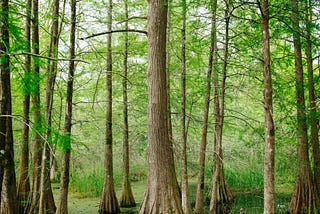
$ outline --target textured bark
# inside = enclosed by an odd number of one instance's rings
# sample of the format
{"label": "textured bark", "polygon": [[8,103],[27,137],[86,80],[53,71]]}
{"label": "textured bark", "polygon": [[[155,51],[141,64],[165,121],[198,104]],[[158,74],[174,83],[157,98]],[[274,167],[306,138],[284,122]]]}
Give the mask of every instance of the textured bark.
{"label": "textured bark", "polygon": [[294,53],[295,57],[296,86],[296,97],[297,119],[297,164],[296,181],[293,194],[288,208],[288,212],[297,214],[300,213],[314,213],[319,203],[319,199],[317,195],[314,190],[311,170],[309,156],[307,131],[306,114],[304,92],[303,67],[302,61],[301,44],[299,32],[299,24],[298,11],[299,5],[298,1],[294,0],[290,2],[292,6],[292,12],[291,16],[293,25],[293,29],[296,29],[293,33]]}
{"label": "textured bark", "polygon": [[[166,83],[167,91],[167,103],[168,125],[168,129],[169,141],[173,144],[172,122],[171,115],[171,110],[170,87],[170,60],[171,58],[170,51],[167,51],[166,54],[166,60],[167,58],[166,65],[166,77],[167,85]],[[166,45],[169,45],[170,41],[170,33],[171,25],[170,18],[171,20],[170,13],[170,5],[169,7],[170,2],[167,2],[168,6],[167,19],[167,32],[166,41]]]}
{"label": "textured bark", "polygon": [[[311,131],[310,135],[311,139],[310,138],[312,148],[313,166],[314,172],[313,174],[314,184],[316,188],[315,190],[320,198],[320,163],[319,132],[318,126],[319,120],[317,117],[317,111],[315,91],[314,82],[313,64],[312,55],[312,42],[311,38],[312,26],[312,9],[311,0],[307,0],[308,4],[306,10],[306,36],[305,34],[306,42],[306,49],[305,51],[307,63],[308,77],[308,91],[309,95],[310,115],[310,125]],[[317,208],[320,210],[320,207]],[[319,202],[318,206],[320,205]]]}
{"label": "textured bark", "polygon": [[[50,179],[50,155],[52,144],[51,132],[52,120],[53,96],[57,70],[57,60],[48,60],[46,87],[45,117],[47,127],[45,137],[46,141],[44,145],[43,154],[41,176],[40,194],[39,207],[39,214],[51,213],[55,213],[56,208],[53,196],[51,184]],[[50,42],[48,50],[48,57],[53,58],[57,58],[58,52],[59,30],[59,0],[55,0],[52,4],[52,20],[51,31]]]}
{"label": "textured bark", "polygon": [[207,137],[208,122],[210,105],[210,98],[211,86],[212,74],[213,66],[215,66],[217,59],[217,46],[216,23],[216,18],[217,0],[212,0],[211,5],[212,5],[211,22],[211,34],[210,49],[208,67],[206,81],[207,79],[206,89],[206,93],[204,109],[204,117],[202,129],[202,133],[200,149],[199,160],[199,169],[197,189],[196,196],[195,213],[200,214],[204,214],[204,185],[205,161],[206,157]]}
{"label": "textured bark", "polygon": [[1,178],[0,182],[2,183],[0,191],[1,191],[0,213],[7,214],[17,214],[16,188],[16,182],[14,160],[13,135],[12,124],[12,109],[11,94],[10,71],[10,59],[8,54],[6,54],[10,51],[9,32],[9,4],[8,0],[0,0],[0,36],[1,40],[0,45],[1,54],[0,69],[0,134],[0,139],[1,173]]}
{"label": "textured bark", "polygon": [[[30,181],[28,173],[29,171],[29,129],[30,119],[29,115],[30,111],[30,95],[31,91],[30,90],[29,81],[27,81],[29,74],[30,76],[31,62],[31,55],[27,55],[25,58],[25,82],[24,80],[25,88],[25,92],[23,104],[23,111],[22,144],[19,169],[19,174],[17,187],[18,213],[23,213],[27,206],[26,202],[28,201],[28,196],[30,193]],[[31,24],[31,0],[28,0],[26,6],[26,13],[25,34],[26,44],[25,48],[27,52],[31,52],[31,43],[30,45],[31,37],[31,32],[30,28]]]}
{"label": "textured bark", "polygon": [[[107,81],[106,85],[107,95],[107,99],[106,122],[106,134],[105,155],[105,159],[104,163],[105,167],[105,172],[104,185],[101,199],[99,209],[99,214],[116,213],[120,213],[119,205],[116,196],[114,188],[113,175],[113,167],[112,140],[113,142],[112,133],[112,38],[112,34],[108,34],[107,47]],[[108,31],[112,31],[112,0],[109,0],[108,21]]]}
{"label": "textured bark", "polygon": [[[34,56],[32,58],[32,77],[34,82],[32,94],[33,116],[33,131],[34,133],[32,137],[33,146],[32,150],[32,183],[29,200],[31,201],[30,206],[28,205],[26,212],[31,214],[38,210],[39,204],[40,191],[41,169],[41,165],[43,146],[42,131],[42,121],[40,99],[40,70],[39,61],[38,57]],[[32,53],[39,56],[39,10],[38,6],[39,4],[38,0],[32,0],[32,34]]]}
{"label": "textured bark", "polygon": [[[123,126],[124,124],[123,133],[123,179],[122,192],[121,201],[120,203],[121,207],[135,207],[136,205],[133,195],[131,186],[130,181],[130,175],[129,146],[129,136],[128,113],[128,104],[127,83],[128,62],[127,64],[128,57],[128,32],[125,33],[124,45],[123,78],[122,82],[123,92]],[[128,5],[126,1],[125,4],[125,19],[128,20]],[[128,21],[126,21],[125,25],[125,29],[128,29]]]}
{"label": "textured bark", "polygon": [[[58,168],[58,164],[55,153],[56,153],[57,144],[52,144],[50,150],[51,148],[50,154],[49,152],[50,158],[50,180],[58,180],[57,173]],[[65,12],[67,0],[63,0],[62,8],[60,20],[57,32],[57,36],[55,38],[59,40],[56,40],[56,44],[58,45],[60,36],[63,28],[64,27],[63,22],[66,12]],[[59,106],[58,123],[57,130],[61,130],[61,126],[63,114],[63,96],[61,91],[59,91],[60,99],[60,104],[57,105]],[[58,58],[58,54],[56,57]],[[60,6],[60,1],[59,4]]]}
{"label": "textured bark", "polygon": [[229,13],[229,3],[226,1],[225,18],[226,23],[225,30],[225,36],[224,51],[222,73],[221,82],[221,86],[219,83],[219,77],[218,72],[216,69],[213,74],[214,80],[214,119],[215,123],[214,128],[214,152],[213,156],[214,158],[213,181],[213,187],[211,196],[210,207],[210,213],[226,213],[226,209],[229,209],[229,207],[223,205],[232,202],[233,198],[232,193],[226,181],[224,173],[223,162],[223,157],[222,144],[224,116],[225,102],[224,103],[225,95],[225,88],[226,76],[228,61],[229,35],[230,14]]}
{"label": "textured bark", "polygon": [[[2,188],[3,179],[4,171],[4,156],[2,155],[0,155],[0,208],[2,203],[2,198],[1,194]],[[6,129],[6,124],[5,126],[6,120],[5,121],[4,117],[1,116],[0,119],[0,133],[5,133]],[[5,135],[0,134],[0,151],[3,153],[5,150]],[[3,97],[2,90],[2,86],[0,83],[0,112],[1,110],[0,115],[2,115],[3,101],[2,102]]]}
{"label": "textured bark", "polygon": [[71,0],[71,19],[70,42],[70,47],[69,49],[70,53],[69,70],[67,86],[66,109],[65,116],[64,135],[65,139],[63,147],[62,168],[60,183],[59,203],[55,214],[68,214],[68,193],[69,181],[70,167],[71,145],[71,140],[72,118],[72,109],[73,87],[75,67],[75,61],[72,59],[75,59],[75,44],[76,22],[76,0]]}
{"label": "textured bark", "polygon": [[181,182],[181,187],[182,207],[185,214],[191,214],[192,212],[190,203],[189,199],[188,184],[187,159],[187,144],[186,121],[186,66],[186,15],[187,11],[186,0],[182,0],[181,5],[182,3],[182,17],[181,40],[181,87],[180,120],[180,124],[181,146],[182,149],[181,154]]}
{"label": "textured bark", "polygon": [[167,15],[167,6],[165,1],[161,0],[149,0],[148,3],[148,64],[148,169],[147,188],[139,213],[143,214],[154,213],[183,213],[178,187],[174,165],[173,148],[169,139],[168,128],[167,100],[166,75],[166,37]]}
{"label": "textured bark", "polygon": [[261,20],[262,41],[263,63],[264,89],[264,104],[265,126],[265,140],[264,163],[264,214],[272,214],[275,212],[274,205],[274,165],[275,135],[275,131],[273,117],[273,111],[272,88],[272,78],[270,68],[270,46],[269,39],[270,41],[269,30],[269,5],[268,0],[262,0],[261,9]]}

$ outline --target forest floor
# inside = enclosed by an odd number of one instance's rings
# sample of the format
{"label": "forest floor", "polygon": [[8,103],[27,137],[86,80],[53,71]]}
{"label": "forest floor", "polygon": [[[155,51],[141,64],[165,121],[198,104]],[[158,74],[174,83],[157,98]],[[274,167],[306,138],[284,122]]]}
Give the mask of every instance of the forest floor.
{"label": "forest floor", "polygon": [[[239,213],[240,208],[245,208],[245,213],[252,214],[259,214],[263,213],[263,190],[250,190],[244,191],[234,190],[233,193],[235,200],[232,206],[231,214]],[[83,194],[70,191],[68,201],[69,214],[93,214],[98,213],[100,198],[98,197],[88,197]],[[291,193],[289,187],[281,187],[276,189],[276,199],[275,206],[277,214],[285,213],[287,207],[290,200]],[[134,182],[132,186],[135,199],[137,203],[137,207],[129,209],[125,209],[121,208],[121,213],[130,213],[134,214],[138,212],[140,204],[143,199],[145,187],[145,182]],[[58,183],[57,185],[53,185],[54,193],[56,202],[58,199]],[[191,184],[191,201],[194,201],[193,189],[195,193],[196,186]],[[116,188],[116,193],[119,201],[121,196],[121,186]],[[209,210],[206,207],[205,210]]]}
{"label": "forest floor", "polygon": [[[85,194],[72,191],[69,191],[68,204],[68,213],[71,214],[94,214],[98,213],[100,198],[98,197],[94,197],[85,195]],[[133,189],[135,199],[138,205],[134,208],[128,209],[130,208],[126,209],[121,208],[121,213],[137,213],[141,202],[143,198],[146,185],[145,182],[134,182]],[[59,189],[59,184],[53,184],[53,191],[55,199],[55,201],[58,201]],[[119,201],[121,196],[121,190],[122,192],[121,186],[116,186],[116,194]]]}

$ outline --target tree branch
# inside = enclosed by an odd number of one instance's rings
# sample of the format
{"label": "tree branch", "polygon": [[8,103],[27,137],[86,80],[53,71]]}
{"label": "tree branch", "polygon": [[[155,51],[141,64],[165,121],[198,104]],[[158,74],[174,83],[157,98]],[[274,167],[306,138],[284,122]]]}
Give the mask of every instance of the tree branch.
{"label": "tree branch", "polygon": [[57,58],[45,56],[40,55],[28,52],[24,52],[10,53],[6,53],[2,51],[0,51],[0,54],[5,54],[9,56],[13,56],[14,57],[22,55],[27,55],[35,57],[37,57],[50,60],[57,61],[74,61],[87,63],[86,61],[78,59],[61,58]]}
{"label": "tree branch", "polygon": [[84,40],[99,36],[104,35],[115,33],[126,32],[130,32],[141,33],[147,35],[147,31],[141,30],[132,29],[129,29],[125,30],[115,30],[103,32],[95,34],[93,34],[89,36],[83,38],[79,38],[80,40]]}

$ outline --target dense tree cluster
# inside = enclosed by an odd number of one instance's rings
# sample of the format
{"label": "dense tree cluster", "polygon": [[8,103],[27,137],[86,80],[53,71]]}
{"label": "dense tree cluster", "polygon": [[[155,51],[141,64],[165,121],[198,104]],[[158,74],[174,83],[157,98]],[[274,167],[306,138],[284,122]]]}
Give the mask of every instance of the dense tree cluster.
{"label": "dense tree cluster", "polygon": [[[288,183],[291,189],[292,197],[286,208],[289,213],[317,213],[320,209],[320,158],[319,135],[320,75],[319,34],[320,2],[316,0],[258,0],[246,1],[238,0],[176,1],[154,0],[143,1],[95,0],[20,0],[14,1],[0,0],[0,192],[0,213],[68,213],[68,193],[72,182],[93,168],[95,176],[102,170],[98,185],[100,198],[99,213],[120,213],[122,207],[134,207],[140,204],[139,213],[206,213],[229,213],[234,198],[232,181],[243,171],[264,171],[257,186],[264,189],[264,213],[275,213],[277,208],[275,198],[277,185]],[[138,201],[134,198],[133,183],[135,175],[146,182],[144,200]],[[116,195],[116,175],[121,173],[122,192],[120,201]],[[195,198],[190,197],[190,179],[197,183]],[[52,184],[59,185],[59,194],[53,194]],[[239,183],[242,188],[255,188],[252,180],[249,187]],[[258,169],[250,169],[255,164]]]}

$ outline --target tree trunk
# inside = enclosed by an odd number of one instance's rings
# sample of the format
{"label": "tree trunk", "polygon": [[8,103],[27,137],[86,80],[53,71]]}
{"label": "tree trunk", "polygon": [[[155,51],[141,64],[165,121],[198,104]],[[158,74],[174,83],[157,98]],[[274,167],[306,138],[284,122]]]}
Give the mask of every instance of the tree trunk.
{"label": "tree trunk", "polygon": [[305,102],[304,93],[303,70],[301,47],[301,44],[299,32],[298,1],[293,0],[295,1],[291,1],[292,7],[292,20],[294,32],[293,33],[293,37],[295,60],[296,82],[297,122],[298,127],[297,128],[297,164],[296,181],[293,194],[289,206],[288,211],[291,213],[310,213],[308,214],[314,213],[316,209],[319,202],[317,195],[314,190],[310,164],[308,147],[307,128],[306,117]]}
{"label": "tree trunk", "polygon": [[[48,60],[47,76],[46,89],[46,98],[45,113],[46,125],[47,127],[45,137],[46,141],[44,145],[43,154],[44,158],[42,160],[41,182],[40,187],[39,213],[39,214],[50,213],[55,213],[56,208],[53,196],[51,184],[50,179],[50,155],[52,143],[51,133],[52,119],[53,96],[54,92],[54,88],[57,70],[57,60]],[[57,58],[58,54],[59,28],[59,0],[55,0],[52,4],[52,19],[51,32],[50,43],[48,51],[48,57]]]}
{"label": "tree trunk", "polygon": [[[128,105],[127,84],[127,80],[128,62],[127,64],[128,56],[128,32],[126,32],[125,35],[124,44],[125,48],[124,46],[123,78],[122,82],[123,90],[123,120],[124,124],[123,135],[123,179],[122,194],[121,201],[120,203],[121,207],[135,207],[136,205],[133,195],[131,186],[130,181],[130,173],[129,165],[130,167],[129,154],[129,137],[128,114]],[[125,3],[125,17],[126,21],[125,25],[125,29],[128,30],[128,5],[126,1]]]}
{"label": "tree trunk", "polygon": [[68,195],[69,179],[71,148],[71,139],[72,117],[72,109],[73,87],[75,67],[75,45],[76,23],[76,0],[71,0],[71,20],[70,43],[70,53],[69,70],[67,86],[66,110],[65,116],[64,135],[65,140],[63,146],[62,169],[60,183],[60,199],[56,213],[57,214],[68,214]]}
{"label": "tree trunk", "polygon": [[312,55],[312,42],[311,38],[312,24],[312,7],[311,2],[312,1],[308,0],[308,4],[306,8],[306,51],[305,49],[307,63],[308,77],[308,88],[309,96],[310,114],[311,136],[311,140],[310,138],[312,148],[313,166],[314,171],[313,176],[314,184],[316,188],[315,190],[319,198],[320,188],[320,162],[319,135],[318,137],[319,132],[318,128],[319,120],[317,117],[317,111],[315,91],[314,82],[313,64]]}
{"label": "tree trunk", "polygon": [[[51,146],[51,150],[49,154],[50,156],[50,180],[56,180],[58,179],[57,175],[58,165],[55,153],[56,153],[57,144],[55,144]],[[65,16],[66,0],[63,0],[63,3],[60,20],[61,20],[58,28],[57,35],[55,38],[57,38],[57,44],[58,46],[59,39],[62,31],[63,25],[63,21]],[[63,112],[63,96],[61,91],[59,91],[60,99],[58,119],[57,118],[58,122],[57,130],[61,130],[61,124]],[[56,73],[58,72],[57,70]]]}
{"label": "tree trunk", "polygon": [[[214,128],[214,158],[213,181],[213,186],[211,199],[210,204],[210,213],[225,213],[229,206],[225,207],[224,204],[231,202],[233,199],[232,193],[226,181],[224,173],[223,163],[222,140],[224,117],[224,112],[225,104],[224,100],[225,96],[225,88],[226,76],[228,61],[229,35],[230,14],[228,1],[226,2],[225,17],[226,24],[225,31],[225,41],[224,48],[223,65],[222,72],[221,87],[219,84],[219,76],[217,70],[214,71],[214,119],[215,123]],[[221,88],[219,91],[220,86]]]}
{"label": "tree trunk", "polygon": [[190,203],[189,199],[188,186],[187,160],[187,145],[186,122],[186,109],[185,111],[186,105],[186,13],[187,11],[186,0],[182,0],[182,17],[181,40],[181,93],[180,116],[180,123],[181,145],[182,150],[181,155],[181,159],[182,163],[181,164],[182,168],[181,177],[181,185],[182,207],[185,214],[191,214],[192,212]]}
{"label": "tree trunk", "polygon": [[211,86],[212,72],[213,66],[215,66],[217,59],[217,46],[216,23],[216,18],[217,0],[212,0],[211,3],[212,10],[211,17],[211,32],[209,60],[208,65],[207,76],[206,93],[204,109],[204,117],[202,129],[202,133],[200,149],[199,160],[199,169],[197,189],[196,196],[195,213],[200,214],[204,214],[204,207],[203,209],[204,201],[204,185],[205,161],[206,157],[207,137],[208,122],[210,105],[210,98]]}
{"label": "tree trunk", "polygon": [[[43,147],[42,132],[43,134],[42,125],[42,121],[40,99],[40,73],[39,58],[33,55],[32,60],[32,77],[34,82],[32,94],[33,116],[33,127],[34,133],[32,137],[33,146],[32,165],[32,183],[29,200],[31,200],[30,206],[28,205],[26,213],[27,212],[31,214],[38,210],[39,204],[40,189],[41,169],[41,164]],[[39,15],[39,10],[38,6],[39,4],[38,0],[32,0],[32,47],[32,51],[34,55],[39,55]]]}
{"label": "tree trunk", "polygon": [[275,139],[275,131],[273,117],[272,84],[272,78],[270,68],[270,62],[269,23],[269,5],[268,0],[262,0],[261,9],[261,15],[260,22],[261,20],[262,42],[263,61],[264,91],[264,103],[265,125],[265,134],[264,169],[264,214],[272,214],[275,212],[274,207],[274,161]]}
{"label": "tree trunk", "polygon": [[139,212],[140,214],[175,213],[183,213],[176,175],[174,165],[173,148],[169,139],[168,128],[167,100],[166,75],[166,37],[167,15],[167,6],[165,1],[161,0],[149,0],[148,3],[148,64],[148,168],[147,189]]}
{"label": "tree trunk", "polygon": [[8,0],[1,0],[0,5],[1,14],[0,17],[0,36],[1,40],[0,47],[1,52],[0,71],[0,134],[0,145],[1,167],[1,190],[0,213],[7,214],[13,214],[17,213],[16,188],[16,179],[14,161],[13,135],[12,124],[12,110],[11,95],[10,72],[10,59],[8,54],[10,50],[9,33],[9,4]]}
{"label": "tree trunk", "polygon": [[[120,210],[117,198],[116,199],[115,189],[114,191],[113,172],[112,141],[113,141],[112,134],[112,38],[111,34],[108,34],[107,47],[107,81],[106,85],[107,95],[107,99],[106,122],[106,133],[105,156],[105,171],[104,186],[100,203],[99,210],[99,214],[116,213],[120,213]],[[108,31],[112,31],[112,0],[109,0],[108,23]]]}
{"label": "tree trunk", "polygon": [[[167,94],[168,94],[167,99],[167,103],[168,125],[168,129],[169,141],[173,144],[172,122],[171,115],[171,106],[170,85],[170,60],[171,58],[170,51],[167,51],[166,54],[166,60],[167,58],[166,65],[166,78],[167,84],[166,82]],[[168,3],[167,21],[167,32],[166,41],[166,45],[169,45],[170,41],[170,31],[171,27],[170,23],[170,5],[169,7],[170,2],[168,0],[167,5]]]}
{"label": "tree trunk", "polygon": [[[20,160],[19,171],[18,183],[17,187],[18,213],[22,214],[27,206],[26,203],[28,200],[28,196],[30,193],[30,181],[28,173],[29,171],[29,129],[30,119],[29,115],[30,111],[30,94],[31,92],[29,83],[27,80],[30,74],[31,66],[31,55],[26,55],[25,58],[25,82],[24,80],[25,88],[25,92],[23,104],[23,113],[22,144]],[[27,52],[31,52],[31,47],[30,43],[31,39],[31,33],[30,29],[31,23],[31,0],[28,0],[26,7],[26,15],[25,32],[26,46],[25,48]]]}

